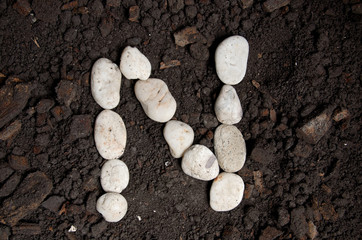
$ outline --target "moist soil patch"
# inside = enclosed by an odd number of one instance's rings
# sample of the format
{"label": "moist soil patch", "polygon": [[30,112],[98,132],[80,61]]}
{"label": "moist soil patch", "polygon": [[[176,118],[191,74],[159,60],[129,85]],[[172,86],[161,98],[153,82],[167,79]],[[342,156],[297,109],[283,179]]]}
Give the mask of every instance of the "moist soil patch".
{"label": "moist soil patch", "polygon": [[[84,0],[65,1],[51,0],[3,0],[0,4],[0,187],[0,239],[308,239],[358,239],[361,234],[361,102],[361,4],[359,0],[310,1],[206,0],[148,0],[144,1]],[[215,72],[214,53],[217,46],[225,37],[242,34],[249,42],[250,48],[246,77],[236,87],[244,112],[243,120],[236,125],[246,140],[248,154],[245,166],[238,173],[246,184],[244,199],[238,207],[228,212],[214,212],[207,201],[211,183],[200,181],[184,175],[179,159],[173,159],[162,134],[164,125],[150,120],[145,114],[134,93],[135,80],[122,79],[120,104],[114,109],[124,120],[128,133],[126,150],[122,158],[130,170],[130,184],[122,193],[128,201],[128,213],[119,223],[107,223],[95,209],[96,199],[104,193],[99,183],[100,169],[104,161],[95,148],[93,133],[95,119],[102,109],[94,101],[90,92],[90,72],[93,64],[99,57],[106,57],[118,64],[123,47],[136,46],[150,60],[152,67],[151,76],[165,81],[177,102],[177,110],[174,118],[188,123],[195,130],[195,142],[213,148],[213,133],[218,124],[214,112],[214,103],[222,85]],[[182,38],[183,47],[176,45],[174,33],[186,33]]]}

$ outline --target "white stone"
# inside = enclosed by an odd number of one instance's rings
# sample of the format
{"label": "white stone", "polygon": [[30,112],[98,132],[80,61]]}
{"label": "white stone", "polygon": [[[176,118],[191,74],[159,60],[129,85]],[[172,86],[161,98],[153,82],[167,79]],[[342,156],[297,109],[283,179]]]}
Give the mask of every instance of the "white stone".
{"label": "white stone", "polygon": [[105,193],[97,200],[96,207],[97,211],[102,214],[102,215],[107,222],[117,222],[121,220],[125,215],[127,211],[128,207],[127,201],[126,200],[121,194],[117,193]]}
{"label": "white stone", "polygon": [[123,161],[116,159],[112,159],[114,160],[109,160],[102,166],[101,173],[101,185],[104,191],[106,192],[110,192],[121,193],[127,186],[129,182],[129,171],[127,166]]}
{"label": "white stone", "polygon": [[229,172],[236,172],[240,170],[244,165],[246,157],[246,148],[245,141],[242,134],[238,129],[238,128],[232,125],[227,125],[223,124],[219,126],[215,129],[214,140],[214,146],[215,154],[218,160],[219,165],[224,171]]}
{"label": "white stone", "polygon": [[215,55],[215,62],[216,70],[217,74],[221,81],[226,84],[233,85],[240,83],[243,79],[246,73],[248,56],[249,52],[249,46],[247,41],[244,37],[240,36],[231,36],[220,43],[216,50]]}
{"label": "white stone", "polygon": [[186,174],[197,179],[207,181],[211,180],[217,177],[219,172],[219,168],[217,160],[215,156],[210,149],[205,146],[196,144],[190,147],[184,154],[182,161],[182,168],[185,173]]}
{"label": "white stone", "polygon": [[237,207],[240,203],[243,197],[244,191],[245,185],[244,187],[244,182],[240,176],[236,174],[232,173],[222,172],[213,182],[210,191],[210,205],[213,210],[220,212],[229,211]]}
{"label": "white stone", "polygon": [[226,124],[231,124],[230,125],[238,123],[242,119],[243,113],[241,105],[240,100],[235,89],[232,86],[228,85],[224,85],[221,90],[217,99],[215,103],[215,112],[216,116],[219,121],[220,122]]}
{"label": "white stone", "polygon": [[95,123],[94,134],[95,144],[98,151],[101,156],[105,159],[116,159],[122,156],[126,145],[127,135],[126,128],[122,119],[117,113],[110,110],[103,110],[97,117]]}
{"label": "white stone", "polygon": [[150,78],[144,81],[137,81],[135,85],[135,94],[137,98],[140,102],[147,116],[153,120],[159,122],[167,122],[172,118],[176,111],[176,102],[174,98],[170,92],[165,82],[159,79],[154,78]]}
{"label": "white stone", "polygon": [[151,71],[151,64],[145,55],[143,55],[136,47],[132,47],[128,46],[123,50],[120,61],[120,69],[123,75],[128,79],[137,79],[146,80],[150,77]]}
{"label": "white stone", "polygon": [[91,77],[91,89],[92,95],[94,99],[102,108],[107,109],[112,109],[116,107],[119,103],[120,99],[120,92],[122,75],[120,70],[118,66],[108,59],[104,58],[99,58],[94,64],[92,68]]}
{"label": "white stone", "polygon": [[194,138],[194,132],[192,128],[187,124],[183,122],[174,120],[169,120],[171,121],[167,122],[164,128],[163,133],[165,139],[169,146],[171,154],[174,158],[178,158],[182,157],[185,151],[186,150],[192,145]]}

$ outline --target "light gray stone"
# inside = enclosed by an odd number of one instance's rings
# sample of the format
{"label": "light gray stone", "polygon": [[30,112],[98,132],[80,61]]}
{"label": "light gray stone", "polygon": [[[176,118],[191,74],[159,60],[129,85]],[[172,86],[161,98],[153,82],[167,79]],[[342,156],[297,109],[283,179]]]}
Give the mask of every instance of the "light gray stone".
{"label": "light gray stone", "polygon": [[146,80],[150,77],[151,71],[151,64],[145,55],[143,55],[136,47],[132,47],[128,46],[123,50],[121,57],[120,64],[120,69],[123,75],[128,79],[137,79]]}
{"label": "light gray stone", "polygon": [[102,108],[107,109],[112,109],[116,107],[119,103],[120,99],[120,92],[122,75],[120,70],[117,65],[108,59],[104,58],[99,58],[94,64],[92,68],[91,77],[91,89],[92,95],[94,99]]}
{"label": "light gray stone", "polygon": [[224,173],[219,174],[217,178],[213,182],[210,191],[210,205],[213,210],[220,212],[229,211],[237,207],[240,203],[243,197],[244,191],[245,185],[244,187],[244,182],[240,176],[236,174],[232,173],[222,172]]}
{"label": "light gray stone", "polygon": [[128,209],[128,205],[126,200],[121,194],[117,193],[106,193],[100,197],[97,201],[96,208],[99,213],[101,213],[104,218],[107,222],[117,222],[121,220],[125,215]]}
{"label": "light gray stone", "polygon": [[104,110],[97,116],[94,131],[94,136],[96,147],[101,156],[105,159],[116,159],[122,156],[126,145],[127,135],[126,128],[122,119],[117,113],[110,110]]}
{"label": "light gray stone", "polygon": [[219,121],[224,124],[230,124],[230,125],[238,123],[242,119],[243,113],[241,105],[240,100],[235,89],[232,86],[228,85],[224,85],[221,90],[217,99],[216,98],[215,107],[215,113]]}
{"label": "light gray stone", "polygon": [[170,92],[165,82],[159,79],[154,78],[150,78],[144,81],[142,80],[137,81],[135,85],[135,94],[137,98],[140,102],[147,116],[153,120],[157,122],[167,122],[172,118],[176,111],[176,102],[174,98]]}
{"label": "light gray stone", "polygon": [[102,166],[101,173],[101,185],[104,191],[107,192],[111,192],[120,193],[128,186],[129,180],[129,171],[127,166],[123,161],[116,159],[112,159],[114,160],[109,160]]}
{"label": "light gray stone", "polygon": [[219,165],[224,171],[229,172],[236,172],[240,170],[244,165],[246,158],[246,148],[245,141],[242,134],[238,129],[238,128],[232,125],[228,125],[222,124],[215,130],[214,139],[214,144],[215,154],[218,160]]}
{"label": "light gray stone", "polygon": [[246,73],[248,56],[249,52],[249,45],[247,41],[244,37],[235,35],[228,38],[221,42],[217,48],[215,54],[215,62],[216,70],[217,74],[221,81],[226,84],[233,85],[240,83],[243,79]]}
{"label": "light gray stone", "polygon": [[219,174],[219,168],[217,160],[215,156],[210,149],[205,146],[196,144],[190,147],[184,154],[182,161],[182,168],[185,173],[186,174],[197,179],[207,181],[214,179]]}

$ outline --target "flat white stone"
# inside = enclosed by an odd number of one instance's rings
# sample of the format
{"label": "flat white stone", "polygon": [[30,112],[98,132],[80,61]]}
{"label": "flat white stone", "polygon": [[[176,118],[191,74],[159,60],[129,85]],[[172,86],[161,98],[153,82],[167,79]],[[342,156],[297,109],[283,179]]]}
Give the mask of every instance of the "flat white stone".
{"label": "flat white stone", "polygon": [[92,95],[94,99],[102,108],[107,109],[112,109],[116,107],[119,103],[120,99],[120,92],[122,75],[120,70],[118,66],[108,59],[106,58],[99,58],[94,64],[92,68],[91,75],[91,89]]}
{"label": "flat white stone", "polygon": [[246,148],[245,141],[242,134],[238,129],[238,128],[232,125],[227,125],[223,124],[219,126],[215,129],[214,140],[214,146],[215,154],[218,160],[219,165],[224,171],[229,172],[236,172],[240,170],[244,165],[246,157]]}
{"label": "flat white stone", "polygon": [[105,159],[116,159],[123,155],[126,144],[127,136],[126,128],[122,119],[117,113],[110,110],[103,110],[97,117],[95,123],[94,134],[95,144],[97,149],[101,156]]}
{"label": "flat white stone", "polygon": [[237,207],[240,203],[243,197],[244,191],[245,185],[244,187],[244,182],[240,176],[236,174],[232,173],[222,172],[213,182],[210,191],[210,205],[213,210],[220,212],[229,211]]}
{"label": "flat white stone", "polygon": [[127,186],[129,182],[129,171],[127,166],[123,161],[116,159],[112,159],[114,160],[109,160],[102,166],[101,173],[101,185],[104,191],[106,192],[110,192],[121,193]]}
{"label": "flat white stone", "polygon": [[120,64],[120,69],[123,75],[128,79],[137,79],[146,80],[150,77],[151,71],[151,64],[145,55],[144,55],[135,47],[133,47],[127,46],[123,51],[121,55]]}
{"label": "flat white stone", "polygon": [[219,172],[219,168],[217,160],[215,156],[210,149],[205,146],[196,144],[190,147],[184,154],[182,160],[182,168],[185,173],[186,174],[197,179],[207,181],[211,180],[217,177]]}
{"label": "flat white stone", "polygon": [[180,158],[188,148],[192,145],[194,138],[194,132],[192,128],[187,124],[183,122],[174,120],[169,120],[171,121],[167,122],[164,128],[163,133],[165,139],[169,146],[171,154],[174,158]]}
{"label": "flat white stone", "polygon": [[96,207],[97,211],[102,214],[102,215],[107,222],[117,222],[121,220],[125,215],[127,211],[128,207],[127,201],[126,200],[121,194],[117,193],[105,193],[97,200]]}
{"label": "flat white stone", "polygon": [[170,92],[165,82],[159,79],[154,78],[150,78],[144,81],[137,81],[135,85],[135,94],[137,98],[140,102],[147,116],[153,120],[159,122],[167,122],[172,118],[176,111],[176,102],[174,98]]}
{"label": "flat white stone", "polygon": [[248,56],[249,52],[249,46],[247,41],[244,37],[240,36],[231,36],[220,43],[216,50],[215,55],[215,62],[216,70],[217,74],[221,81],[226,84],[233,85],[240,83],[243,79],[246,73]]}
{"label": "flat white stone", "polygon": [[241,105],[240,100],[235,89],[232,86],[228,85],[224,85],[221,90],[217,99],[215,103],[215,112],[216,116],[219,121],[220,122],[226,124],[231,124],[230,125],[238,123],[242,119],[243,113]]}

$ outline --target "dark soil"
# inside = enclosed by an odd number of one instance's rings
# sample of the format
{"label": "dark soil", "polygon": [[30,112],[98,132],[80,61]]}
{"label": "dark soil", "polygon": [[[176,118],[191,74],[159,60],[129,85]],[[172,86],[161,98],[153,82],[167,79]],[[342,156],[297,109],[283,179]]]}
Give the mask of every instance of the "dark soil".
{"label": "dark soil", "polygon": [[[66,1],[50,0],[2,0],[0,4],[0,99],[0,162],[0,221],[0,239],[308,239],[317,234],[316,239],[359,239],[362,233],[361,214],[361,123],[361,6],[359,0],[310,1],[296,0],[270,13],[262,6],[265,1],[181,0],[147,0],[143,1],[89,0]],[[114,110],[122,116],[128,131],[126,150],[122,158],[130,169],[130,183],[123,193],[128,202],[128,213],[119,223],[107,223],[95,209],[96,199],[103,193],[99,183],[99,175],[103,160],[97,152],[92,135],[95,118],[101,110],[90,95],[89,74],[93,63],[100,57],[107,57],[118,64],[124,46],[135,46],[148,57],[152,65],[152,76],[165,80],[178,105],[175,118],[189,123],[195,131],[195,142],[213,148],[212,132],[216,129],[213,105],[222,85],[215,72],[214,59],[215,48],[224,38],[236,34],[244,36],[250,43],[250,52],[246,77],[236,87],[245,113],[242,121],[236,125],[246,138],[248,154],[246,164],[238,173],[247,185],[242,203],[233,211],[222,213],[215,212],[209,207],[208,194],[211,183],[199,181],[185,175],[181,169],[179,159],[173,159],[162,134],[163,125],[147,118],[133,91],[135,82],[123,78],[120,105]],[[331,118],[344,109],[341,121],[329,120],[326,131],[318,132],[320,138],[313,142],[296,131],[310,120],[326,111]],[[173,33],[194,25],[200,34],[193,44],[182,47],[176,45]],[[160,63],[178,59],[181,65],[161,70]],[[76,232],[68,232],[72,225],[77,228]]]}

